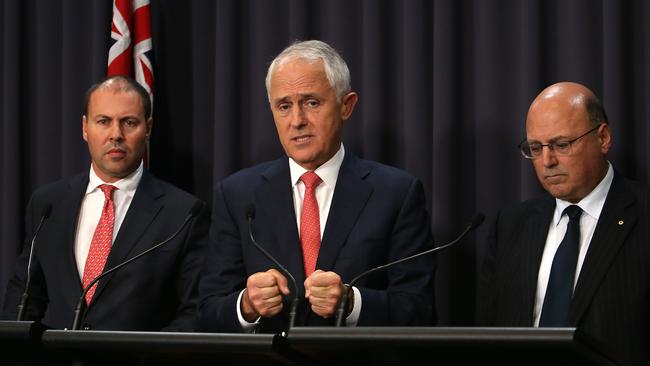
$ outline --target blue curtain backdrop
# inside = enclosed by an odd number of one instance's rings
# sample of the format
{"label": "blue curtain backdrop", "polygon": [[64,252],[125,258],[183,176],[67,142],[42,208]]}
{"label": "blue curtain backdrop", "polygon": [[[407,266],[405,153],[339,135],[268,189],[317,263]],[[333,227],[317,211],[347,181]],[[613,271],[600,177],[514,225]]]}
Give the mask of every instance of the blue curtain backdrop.
{"label": "blue curtain backdrop", "polygon": [[[322,39],[337,48],[349,63],[354,87],[361,99],[345,130],[345,148],[363,157],[403,168],[423,180],[437,243],[452,239],[475,211],[493,214],[500,207],[541,193],[530,163],[522,159],[515,145],[524,137],[524,120],[529,103],[542,88],[555,81],[570,80],[587,84],[605,103],[615,138],[610,161],[626,175],[646,183],[649,179],[648,113],[650,50],[650,3],[643,0],[438,0],[434,1],[370,0],[275,1],[269,0],[151,0],[155,63],[155,118],[151,148],[151,172],[211,202],[211,189],[216,181],[237,170],[281,155],[264,87],[265,71],[273,56],[295,39]],[[111,0],[0,0],[0,302],[15,258],[22,242],[24,208],[34,188],[89,168],[87,148],[81,137],[82,97],[87,87],[105,74],[112,4]],[[476,272],[482,258],[485,226],[458,245],[442,254],[435,289],[441,325],[472,325]]]}

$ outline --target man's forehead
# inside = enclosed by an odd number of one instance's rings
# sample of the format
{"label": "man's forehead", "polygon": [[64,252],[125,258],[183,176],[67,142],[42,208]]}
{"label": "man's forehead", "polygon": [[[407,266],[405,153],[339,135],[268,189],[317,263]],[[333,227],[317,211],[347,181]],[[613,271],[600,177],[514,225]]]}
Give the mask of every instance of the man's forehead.
{"label": "man's forehead", "polygon": [[[134,114],[129,111],[134,111],[134,108],[138,115],[144,113],[142,101],[138,93],[134,91],[129,91],[109,89],[97,89],[90,97],[88,105],[88,115],[108,115],[112,113],[120,112],[122,114]],[[106,99],[105,96],[114,97],[112,96],[123,98],[118,101],[114,101],[110,99]]]}
{"label": "man's forehead", "polygon": [[303,97],[323,94],[330,90],[333,89],[326,78],[312,74],[310,75],[303,75],[292,77],[284,77],[280,75],[272,81],[270,92],[272,99],[292,97]]}
{"label": "man's forehead", "polygon": [[271,79],[272,82],[299,82],[310,83],[318,82],[326,78],[325,70],[322,67],[309,64],[294,64],[290,65],[286,65],[275,70]]}
{"label": "man's forehead", "polygon": [[91,103],[99,97],[103,97],[110,96],[108,97],[124,96],[132,99],[137,100],[138,103],[142,103],[140,96],[134,89],[128,89],[109,87],[100,87],[93,92],[90,96],[89,101]]}
{"label": "man's forehead", "polygon": [[560,138],[566,138],[573,137],[577,130],[583,129],[589,127],[589,121],[585,114],[580,113],[580,109],[574,108],[567,111],[562,111],[550,109],[543,113],[530,114],[526,124],[526,132],[529,139],[533,139],[554,140]]}

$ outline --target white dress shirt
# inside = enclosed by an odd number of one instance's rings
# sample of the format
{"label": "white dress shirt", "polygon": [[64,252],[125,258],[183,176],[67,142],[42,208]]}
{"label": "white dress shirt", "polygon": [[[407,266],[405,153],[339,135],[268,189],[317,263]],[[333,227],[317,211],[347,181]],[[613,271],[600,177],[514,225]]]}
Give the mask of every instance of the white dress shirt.
{"label": "white dress shirt", "polygon": [[[319,209],[320,233],[322,239],[335,189],[339,171],[345,156],[345,151],[342,143],[340,148],[332,158],[317,168],[314,172],[321,178],[322,182],[316,187],[315,194]],[[294,207],[296,215],[296,222],[299,233],[300,227],[302,208],[305,190],[305,184],[299,179],[303,174],[308,171],[297,163],[291,158],[289,158],[289,164],[293,194]],[[357,324],[362,304],[360,291],[355,287],[353,287],[354,295],[354,301],[353,310],[346,319],[346,325],[353,326]],[[239,321],[245,331],[252,331],[259,320],[254,323],[250,323],[245,320],[241,313],[241,291],[237,303],[237,310]]]}
{"label": "white dress shirt", "polygon": [[[538,275],[537,289],[536,293],[534,309],[534,326],[538,327],[553,260],[556,252],[565,235],[569,219],[567,215],[562,215],[565,208],[573,204],[556,198],[556,205],[553,218],[550,225],[546,242],[543,253]],[[609,167],[605,176],[599,184],[585,197],[576,204],[583,210],[580,220],[580,233],[579,252],[574,281],[574,289],[577,281],[596,226],[613,180],[613,169],[610,163],[608,163]]]}
{"label": "white dress shirt", "polygon": [[77,226],[75,242],[75,254],[76,262],[80,278],[83,278],[83,274],[92,239],[96,228],[99,222],[105,199],[104,192],[98,187],[103,184],[109,184],[118,188],[112,194],[114,205],[114,226],[112,243],[115,240],[135,193],[143,172],[143,164],[141,162],[138,168],[126,177],[114,183],[107,183],[102,181],[95,173],[91,164],[89,175],[89,182],[80,208]]}

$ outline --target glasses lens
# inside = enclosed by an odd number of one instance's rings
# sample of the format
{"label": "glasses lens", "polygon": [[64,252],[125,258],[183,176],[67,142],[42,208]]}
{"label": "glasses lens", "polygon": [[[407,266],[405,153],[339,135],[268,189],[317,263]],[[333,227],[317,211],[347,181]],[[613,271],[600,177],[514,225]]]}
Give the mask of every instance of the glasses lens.
{"label": "glasses lens", "polygon": [[519,147],[522,154],[525,158],[533,158],[533,154],[531,150],[531,147],[527,141],[522,141],[524,142],[520,143]]}
{"label": "glasses lens", "polygon": [[554,149],[553,149],[557,154],[562,155],[568,155],[572,152],[571,151],[572,142],[566,141],[558,141],[553,144]]}

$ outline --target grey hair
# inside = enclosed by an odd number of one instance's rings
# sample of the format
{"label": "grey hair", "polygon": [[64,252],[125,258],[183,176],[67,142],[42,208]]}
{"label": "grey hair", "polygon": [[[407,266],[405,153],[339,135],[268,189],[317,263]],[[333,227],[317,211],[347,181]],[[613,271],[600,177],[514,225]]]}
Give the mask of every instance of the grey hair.
{"label": "grey hair", "polygon": [[306,41],[297,41],[286,48],[273,60],[268,69],[265,81],[268,98],[270,102],[270,86],[271,76],[276,69],[288,61],[298,59],[313,62],[322,61],[327,79],[336,92],[337,102],[340,102],[342,97],[346,94],[351,91],[351,82],[350,73],[347,64],[336,50],[326,43],[318,40],[310,40]]}

